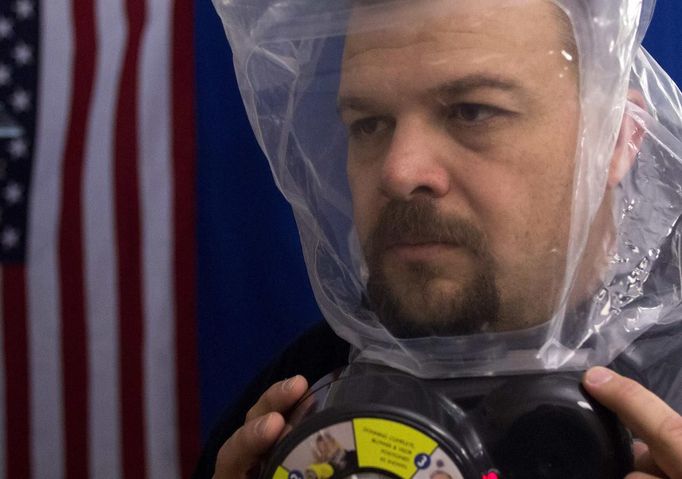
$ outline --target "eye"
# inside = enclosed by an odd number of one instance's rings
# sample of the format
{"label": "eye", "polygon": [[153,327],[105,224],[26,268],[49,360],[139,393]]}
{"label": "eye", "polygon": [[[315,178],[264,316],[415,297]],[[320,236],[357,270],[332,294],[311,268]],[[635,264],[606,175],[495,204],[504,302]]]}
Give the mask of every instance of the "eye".
{"label": "eye", "polygon": [[491,106],[482,104],[470,103],[459,103],[448,108],[448,116],[463,123],[475,124],[484,122],[496,116],[503,114],[505,112],[498,108]]}
{"label": "eye", "polygon": [[353,121],[349,126],[350,135],[357,138],[369,137],[379,135],[391,127],[390,122],[388,119],[381,117],[366,117],[368,118],[363,118]]}

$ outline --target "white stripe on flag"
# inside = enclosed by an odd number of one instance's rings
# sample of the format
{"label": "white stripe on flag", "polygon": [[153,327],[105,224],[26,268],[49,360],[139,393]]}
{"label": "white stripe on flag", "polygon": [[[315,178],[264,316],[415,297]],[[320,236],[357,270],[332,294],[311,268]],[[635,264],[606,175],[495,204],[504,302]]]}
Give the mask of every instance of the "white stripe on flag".
{"label": "white stripe on flag", "polygon": [[[6,407],[7,403],[6,394],[6,369],[4,343],[4,324],[3,309],[0,307],[0,479],[4,479],[7,477],[6,464],[7,431],[6,416]],[[3,282],[2,269],[0,269],[0,305],[5,301],[2,295],[3,287],[2,289]]]}
{"label": "white stripe on flag", "polygon": [[148,474],[149,479],[180,478],[178,458],[177,418],[177,396],[175,378],[174,315],[172,281],[173,276],[172,261],[172,187],[170,122],[172,113],[170,108],[172,72],[170,59],[172,42],[172,2],[165,0],[148,0],[146,29],[142,41],[142,53],[139,64],[141,93],[139,104],[140,132],[140,199],[141,213],[144,338],[144,402]]}
{"label": "white stripe on flag", "polygon": [[87,348],[89,363],[88,387],[89,407],[89,469],[92,478],[99,479],[122,477],[120,388],[119,381],[119,340],[114,219],[112,171],[113,167],[114,135],[117,96],[127,33],[125,13],[120,0],[97,0],[95,6],[98,49],[92,108],[89,118],[85,146],[84,183],[84,213],[85,309],[87,325]]}
{"label": "white stripe on flag", "polygon": [[31,448],[31,469],[34,477],[57,479],[64,476],[64,455],[62,375],[60,310],[58,274],[57,228],[61,201],[62,156],[71,100],[71,75],[73,63],[73,34],[70,14],[73,8],[68,0],[40,1],[41,36],[38,93],[38,112],[28,225],[29,237],[27,247],[27,282],[29,361],[31,374],[30,382]]}

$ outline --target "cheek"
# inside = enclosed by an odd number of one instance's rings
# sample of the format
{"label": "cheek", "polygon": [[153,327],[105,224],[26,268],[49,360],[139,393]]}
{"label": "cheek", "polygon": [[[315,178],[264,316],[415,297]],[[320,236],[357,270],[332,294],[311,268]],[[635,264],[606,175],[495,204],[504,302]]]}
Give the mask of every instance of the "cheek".
{"label": "cheek", "polygon": [[[486,178],[471,195],[474,210],[480,211],[480,221],[490,243],[492,251],[502,268],[509,269],[522,266],[525,262],[562,256],[566,247],[570,218],[573,178],[573,162],[570,151],[545,150],[536,148],[531,156],[530,149],[519,149],[515,154],[508,151],[503,160],[491,161],[486,171],[472,171],[472,177]],[[553,156],[556,161],[547,161]]]}
{"label": "cheek", "polygon": [[364,246],[378,217],[381,199],[377,189],[370,180],[371,175],[367,174],[362,174],[349,168],[348,173],[349,184],[351,192],[354,224],[361,244]]}

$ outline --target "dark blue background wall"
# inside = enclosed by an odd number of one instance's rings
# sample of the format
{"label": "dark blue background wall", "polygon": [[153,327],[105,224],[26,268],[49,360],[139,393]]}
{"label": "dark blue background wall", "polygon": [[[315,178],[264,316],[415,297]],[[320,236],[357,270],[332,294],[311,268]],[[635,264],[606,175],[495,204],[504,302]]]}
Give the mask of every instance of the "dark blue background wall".
{"label": "dark blue background wall", "polygon": [[[254,139],[235,83],[230,52],[219,20],[209,0],[196,0],[197,85],[198,89],[199,195],[199,343],[201,379],[202,434],[204,438],[221,410],[239,393],[249,379],[304,328],[321,317],[312,297],[290,209],[274,186],[267,164]],[[659,0],[653,24],[644,44],[678,82],[682,82],[682,5],[679,0]]]}
{"label": "dark blue background wall", "polygon": [[198,182],[199,202],[198,225],[199,271],[199,360],[200,367],[202,434],[204,439],[216,417],[255,374],[300,331],[321,317],[312,296],[291,211],[275,187],[266,161],[253,137],[235,81],[230,51],[219,20],[209,0],[196,0],[196,47],[198,110]]}

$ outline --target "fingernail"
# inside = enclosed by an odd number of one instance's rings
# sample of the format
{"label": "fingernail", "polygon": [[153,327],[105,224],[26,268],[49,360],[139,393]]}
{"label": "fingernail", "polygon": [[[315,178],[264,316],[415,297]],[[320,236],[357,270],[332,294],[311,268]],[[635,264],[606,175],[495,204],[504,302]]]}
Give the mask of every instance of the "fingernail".
{"label": "fingernail", "polygon": [[282,389],[287,392],[292,390],[294,386],[298,379],[298,375],[288,379],[282,384]]}
{"label": "fingernail", "polygon": [[613,378],[613,373],[609,369],[602,367],[595,367],[587,371],[585,379],[587,383],[593,386],[599,386],[605,384]]}
{"label": "fingernail", "polygon": [[257,421],[256,426],[256,432],[260,437],[264,436],[268,428],[270,418],[271,414],[268,414]]}

